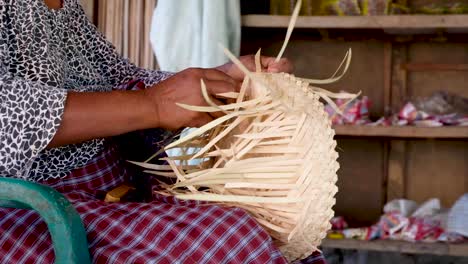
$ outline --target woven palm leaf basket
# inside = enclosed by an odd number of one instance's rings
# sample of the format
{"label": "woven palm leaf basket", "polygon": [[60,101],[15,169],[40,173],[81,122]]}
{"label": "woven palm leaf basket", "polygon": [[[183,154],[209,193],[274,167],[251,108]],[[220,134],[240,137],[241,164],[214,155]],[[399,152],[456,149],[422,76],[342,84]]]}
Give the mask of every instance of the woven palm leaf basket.
{"label": "woven palm leaf basket", "polygon": [[[242,208],[247,211],[268,231],[289,261],[308,256],[317,249],[330,227],[330,220],[334,214],[332,207],[335,203],[338,164],[334,131],[320,98],[334,105],[330,98],[354,99],[356,95],[345,93],[334,94],[311,85],[329,83],[339,80],[346,71],[350,63],[351,51],[347,53],[336,73],[331,78],[324,80],[301,79],[287,73],[262,73],[260,67],[260,52],[256,56],[257,72],[249,72],[229,51],[225,50],[226,54],[247,75],[239,93],[220,94],[220,96],[234,99],[235,103],[224,105],[216,105],[210,98],[202,81],[202,92],[209,106],[194,106],[179,104],[179,106],[193,111],[212,112],[222,111],[226,114],[167,146],[165,150],[175,148],[186,151],[184,155],[166,158],[169,165],[158,165],[147,163],[135,163],[145,168],[148,173],[176,178],[176,183],[172,185],[164,185],[163,195],[174,195],[180,199],[198,200]],[[278,58],[280,58],[286,47],[299,11],[300,0],[294,12],[285,42]],[[200,165],[188,165],[190,160],[198,160]],[[197,148],[195,154],[187,150]]]}

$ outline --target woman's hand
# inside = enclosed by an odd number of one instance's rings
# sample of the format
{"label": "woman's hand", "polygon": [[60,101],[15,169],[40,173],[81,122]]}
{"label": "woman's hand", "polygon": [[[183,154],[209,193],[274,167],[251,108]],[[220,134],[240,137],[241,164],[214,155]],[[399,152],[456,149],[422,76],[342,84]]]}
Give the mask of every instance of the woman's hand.
{"label": "woman's hand", "polygon": [[133,131],[158,127],[170,130],[174,130],[184,127],[199,127],[222,115],[222,113],[204,113],[189,111],[180,107],[175,103],[182,103],[190,105],[203,106],[207,105],[201,90],[201,79],[203,79],[213,102],[217,104],[222,104],[216,97],[220,93],[233,92],[238,91],[239,83],[223,72],[212,69],[187,69],[156,85],[144,91],[122,91],[100,92],[69,92],[67,98],[61,124],[53,139],[47,147],[52,148],[86,141],[92,139],[119,135]]}
{"label": "woman's hand", "polygon": [[202,94],[201,89],[201,79],[203,79],[212,100],[217,104],[223,104],[216,98],[218,93],[235,92],[239,90],[239,83],[224,72],[213,69],[200,69],[192,68],[183,71],[160,83],[152,87],[145,91],[147,97],[154,108],[154,126],[163,128],[169,130],[173,130],[185,127],[199,127],[222,115],[222,113],[203,113],[186,110],[175,104],[180,103],[189,105],[202,106],[207,106],[207,103]]}
{"label": "woman's hand", "polygon": [[[284,58],[279,61],[280,62],[275,62],[275,58],[269,57],[261,56],[262,71],[265,72],[275,73],[282,72],[292,73],[293,69],[293,65],[288,59]],[[243,81],[245,76],[243,72],[236,66],[232,63],[228,63],[221,66],[217,67],[217,69],[222,71],[233,78],[239,81]],[[255,63],[255,55],[248,55],[246,56],[242,56],[238,59],[252,72],[256,70]]]}

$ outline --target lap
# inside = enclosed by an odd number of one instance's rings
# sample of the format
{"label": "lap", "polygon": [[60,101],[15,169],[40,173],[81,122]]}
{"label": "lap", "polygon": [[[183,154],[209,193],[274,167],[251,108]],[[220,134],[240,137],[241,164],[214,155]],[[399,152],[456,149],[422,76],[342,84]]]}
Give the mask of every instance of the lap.
{"label": "lap", "polygon": [[[106,203],[97,200],[91,201],[72,201],[81,216],[87,231],[90,250],[95,263],[285,263],[284,259],[264,230],[243,210],[181,201],[175,199],[156,196],[154,201],[149,203]],[[23,210],[0,209],[0,230],[3,234],[0,240],[1,250],[0,259],[8,259],[9,263],[16,262],[20,263],[37,262],[50,263],[53,259],[53,252],[46,226],[35,212]]]}
{"label": "lap", "polygon": [[[169,197],[154,195],[152,201],[147,203],[106,203],[98,198],[99,195],[125,182],[126,174],[125,164],[114,148],[108,148],[88,166],[76,170],[67,178],[42,183],[54,188],[66,196],[72,203],[82,218],[87,234],[90,252],[94,263],[287,263],[278,249],[274,246],[271,238],[246,211],[236,208],[228,208],[191,201],[182,201]],[[47,227],[36,212],[30,210],[8,209],[0,208],[0,263],[53,263],[54,253]],[[323,258],[317,253],[300,263],[323,263]]]}

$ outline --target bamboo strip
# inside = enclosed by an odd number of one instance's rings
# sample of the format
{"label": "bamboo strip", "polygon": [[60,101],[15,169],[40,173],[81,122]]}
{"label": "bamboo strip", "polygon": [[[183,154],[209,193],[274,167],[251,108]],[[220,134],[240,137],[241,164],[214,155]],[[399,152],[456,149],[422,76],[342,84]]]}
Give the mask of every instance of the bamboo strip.
{"label": "bamboo strip", "polygon": [[284,197],[277,198],[273,197],[267,197],[245,196],[228,195],[208,194],[180,194],[176,196],[180,199],[191,200],[195,200],[213,202],[231,202],[236,203],[249,202],[254,200],[258,203],[263,203],[284,204],[294,204],[303,201],[303,198],[289,198],[285,199]]}

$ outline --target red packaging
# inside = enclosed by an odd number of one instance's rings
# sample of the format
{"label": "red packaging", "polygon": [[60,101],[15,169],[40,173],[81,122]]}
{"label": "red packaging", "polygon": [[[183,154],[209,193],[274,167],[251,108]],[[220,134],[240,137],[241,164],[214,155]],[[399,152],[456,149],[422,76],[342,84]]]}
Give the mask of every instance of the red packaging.
{"label": "red packaging", "polygon": [[348,226],[348,225],[344,218],[344,217],[339,216],[341,217],[336,217],[332,218],[330,222],[332,226],[332,230],[342,230],[347,228]]}
{"label": "red packaging", "polygon": [[406,103],[402,109],[400,110],[399,115],[398,115],[400,119],[408,121],[410,123],[415,121],[424,120],[430,118],[430,117],[431,116],[424,112],[420,111],[417,110],[414,104],[410,103]]}
{"label": "red packaging", "polygon": [[408,226],[403,229],[402,234],[402,238],[405,240],[414,242],[415,241],[435,242],[443,234],[444,230],[440,226],[440,222],[436,221],[429,218],[410,218],[410,222]]}

